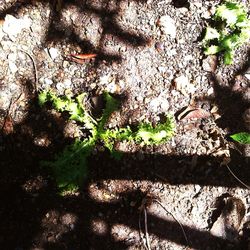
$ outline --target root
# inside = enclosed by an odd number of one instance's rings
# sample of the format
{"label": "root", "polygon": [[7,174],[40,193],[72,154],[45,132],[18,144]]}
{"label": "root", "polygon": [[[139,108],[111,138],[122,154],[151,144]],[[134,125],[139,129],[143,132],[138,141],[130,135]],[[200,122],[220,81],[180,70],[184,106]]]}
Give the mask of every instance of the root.
{"label": "root", "polygon": [[250,190],[250,186],[249,186],[239,179],[233,172],[228,165],[229,164],[225,164],[227,168],[233,177],[238,181],[244,186],[248,189]]}

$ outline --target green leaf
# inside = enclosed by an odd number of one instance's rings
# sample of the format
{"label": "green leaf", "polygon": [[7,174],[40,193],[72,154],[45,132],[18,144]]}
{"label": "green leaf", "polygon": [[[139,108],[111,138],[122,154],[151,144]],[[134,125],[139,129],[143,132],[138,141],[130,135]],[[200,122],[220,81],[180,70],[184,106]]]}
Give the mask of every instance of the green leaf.
{"label": "green leaf", "polygon": [[205,38],[204,36],[203,41],[209,41],[217,38],[218,39],[220,38],[220,34],[215,28],[207,27],[206,29]]}
{"label": "green leaf", "polygon": [[222,47],[227,50],[232,50],[238,46],[239,44],[239,40],[240,36],[237,34],[233,34],[229,35],[224,38],[220,41]]}
{"label": "green leaf", "polygon": [[230,136],[233,140],[238,142],[242,144],[250,144],[250,134],[246,132],[240,132],[242,133],[238,133]]}
{"label": "green leaf", "polygon": [[214,27],[207,27],[206,30],[205,36],[203,39],[204,48],[205,48],[204,52],[206,55],[215,54],[220,52],[224,53],[224,64],[233,64],[233,57],[235,49],[247,42],[250,38],[250,21],[247,15],[247,11],[243,5],[236,2],[226,1],[217,7],[215,14],[212,18],[214,22]]}
{"label": "green leaf", "polygon": [[64,111],[67,106],[68,105],[66,100],[58,99],[60,98],[55,98],[53,104],[54,108],[58,111]]}
{"label": "green leaf", "polygon": [[212,55],[217,53],[221,51],[223,49],[221,47],[214,45],[211,46],[205,49],[204,53],[206,54],[204,55]]}
{"label": "green leaf", "polygon": [[92,140],[87,140],[87,139],[83,141],[77,140],[72,144],[66,147],[63,152],[57,155],[54,161],[48,162],[43,161],[41,165],[49,167],[53,171],[57,185],[60,191],[76,191],[82,184],[87,175],[87,159],[91,152],[93,148],[94,144]]}
{"label": "green leaf", "polygon": [[221,19],[225,21],[227,25],[231,27],[235,25],[237,22],[241,22],[247,19],[247,14],[242,5],[237,3],[231,2],[225,2],[225,4],[223,4],[217,7],[215,15],[216,20],[217,19]]}
{"label": "green leaf", "polygon": [[225,65],[230,65],[234,62],[233,61],[234,52],[230,50],[226,51],[225,51],[223,59]]}
{"label": "green leaf", "polygon": [[140,124],[137,133],[136,131],[135,139],[138,143],[147,144],[145,145],[155,144],[159,144],[163,143],[167,141],[174,135],[174,131],[175,127],[174,125],[173,118],[167,117],[166,122],[162,124],[157,124],[154,128],[151,123],[144,123]]}
{"label": "green leaf", "polygon": [[106,103],[105,108],[103,112],[103,114],[99,123],[99,126],[98,126],[100,130],[104,129],[104,127],[111,115],[114,111],[118,110],[119,106],[119,102],[108,93],[106,92],[104,92],[104,98]]}
{"label": "green leaf", "polygon": [[105,147],[108,148],[112,155],[115,152],[114,145],[116,141],[122,141],[126,140],[129,141],[133,140],[133,133],[129,126],[128,128],[119,128],[109,129],[102,131],[99,135],[100,139],[102,140]]}
{"label": "green leaf", "polygon": [[48,92],[46,91],[42,91],[44,92],[39,93],[38,98],[38,102],[40,106],[43,106],[48,100]]}

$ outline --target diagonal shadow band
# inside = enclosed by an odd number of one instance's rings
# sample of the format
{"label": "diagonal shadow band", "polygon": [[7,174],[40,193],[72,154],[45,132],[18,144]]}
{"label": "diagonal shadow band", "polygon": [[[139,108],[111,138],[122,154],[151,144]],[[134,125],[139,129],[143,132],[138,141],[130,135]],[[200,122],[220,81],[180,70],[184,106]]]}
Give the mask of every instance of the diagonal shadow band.
{"label": "diagonal shadow band", "polygon": [[[117,61],[121,61],[122,59],[121,55],[113,52],[112,54],[105,52],[105,47],[104,42],[107,36],[110,35],[114,37],[123,43],[133,47],[146,46],[149,40],[144,36],[128,30],[124,30],[117,21],[117,18],[122,15],[122,12],[120,6],[123,1],[117,1],[110,7],[109,1],[104,0],[95,2],[102,7],[98,8],[93,6],[93,2],[88,1],[66,0],[68,1],[56,0],[58,1],[52,0],[31,0],[26,2],[16,2],[7,9],[0,11],[0,19],[4,19],[7,14],[17,14],[24,8],[30,6],[35,6],[37,2],[45,5],[49,4],[50,12],[49,23],[46,37],[44,39],[44,44],[51,42],[58,42],[65,40],[70,44],[79,46],[84,53],[98,53],[97,62],[98,63],[104,60],[108,62]],[[81,38],[73,26],[65,24],[61,21],[63,10],[71,6],[75,6],[82,15],[86,15],[88,16],[94,14],[99,20],[100,18],[102,32],[98,47],[93,45],[90,40]],[[58,11],[57,2],[60,2],[60,7]],[[69,35],[66,31],[70,29],[71,31]]]}

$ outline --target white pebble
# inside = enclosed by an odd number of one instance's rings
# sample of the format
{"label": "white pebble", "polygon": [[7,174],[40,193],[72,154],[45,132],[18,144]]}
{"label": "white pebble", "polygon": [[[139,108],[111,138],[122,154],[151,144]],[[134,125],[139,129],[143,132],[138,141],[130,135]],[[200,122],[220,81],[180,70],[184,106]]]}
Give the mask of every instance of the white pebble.
{"label": "white pebble", "polygon": [[165,15],[161,17],[160,18],[158,22],[159,27],[160,25],[161,31],[165,34],[170,35],[170,37],[174,39],[176,36],[176,29],[175,22],[170,16],[166,15]]}
{"label": "white pebble", "polygon": [[49,54],[52,60],[54,60],[59,56],[59,52],[58,49],[54,48],[50,48],[49,50]]}

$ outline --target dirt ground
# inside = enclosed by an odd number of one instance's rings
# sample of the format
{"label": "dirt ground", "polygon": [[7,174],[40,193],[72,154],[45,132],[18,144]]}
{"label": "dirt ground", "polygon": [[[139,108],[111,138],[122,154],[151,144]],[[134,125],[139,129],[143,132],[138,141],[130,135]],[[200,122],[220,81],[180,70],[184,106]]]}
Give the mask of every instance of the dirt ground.
{"label": "dirt ground", "polygon": [[[250,45],[246,44],[236,51],[234,64],[227,66],[222,65],[220,57],[204,57],[201,41],[204,30],[219,1],[185,0],[26,0],[0,0],[0,199],[0,249],[31,250],[64,249],[200,249],[204,250],[225,249],[250,249],[250,173],[249,164],[250,148],[230,141],[228,135],[243,131],[250,131],[250,77]],[[137,124],[141,121],[159,122],[163,114],[172,114],[176,121],[176,134],[169,142],[159,146],[142,146],[120,142],[117,148],[124,153],[122,160],[116,162],[99,144],[89,159],[88,176],[79,192],[62,196],[58,192],[52,175],[39,163],[43,160],[50,160],[73,140],[76,126],[53,110],[39,107],[37,97],[40,90],[52,89],[61,95],[70,90],[75,94],[86,92],[90,103],[95,111],[99,108],[98,98],[104,90],[112,93],[121,100],[121,110],[113,115],[109,125],[113,127]],[[79,63],[72,61],[71,54],[97,54],[95,58]],[[188,113],[186,106],[200,111]],[[244,3],[249,11],[250,1],[239,1]],[[230,225],[228,231],[222,226]]]}

